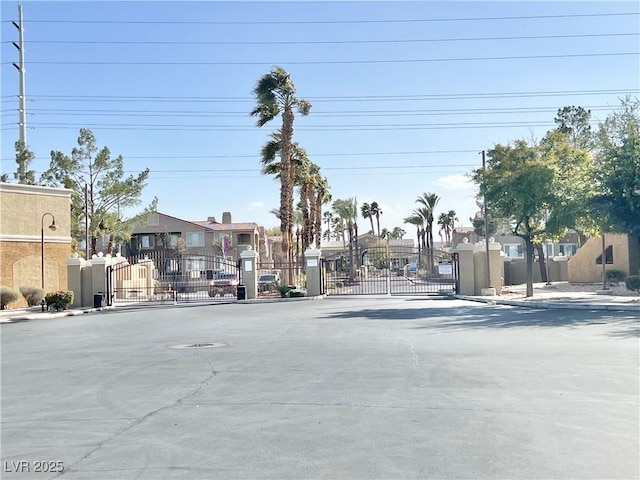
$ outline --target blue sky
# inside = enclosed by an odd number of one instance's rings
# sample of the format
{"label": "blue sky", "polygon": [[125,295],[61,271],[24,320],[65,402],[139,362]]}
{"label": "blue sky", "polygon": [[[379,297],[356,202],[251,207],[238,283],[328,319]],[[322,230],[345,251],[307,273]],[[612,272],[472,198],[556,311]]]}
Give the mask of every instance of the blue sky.
{"label": "blue sky", "polygon": [[[279,223],[268,211],[279,205],[278,183],[260,174],[259,150],[279,121],[259,129],[248,113],[254,104],[250,93],[257,79],[273,65],[281,65],[291,73],[300,96],[314,104],[310,116],[295,118],[295,137],[327,176],[334,199],[356,196],[360,203],[377,201],[382,207],[381,227],[403,226],[401,219],[412,212],[417,195],[435,191],[441,198],[437,211],[455,210],[465,226],[476,210],[473,187],[464,176],[481,163],[480,150],[518,138],[540,138],[551,127],[558,107],[578,104],[592,109],[594,120],[603,120],[625,94],[637,96],[640,80],[638,2],[205,2],[24,2],[24,6],[27,74],[28,145],[37,157],[31,167],[40,173],[48,167],[50,150],[72,151],[81,126],[92,129],[99,142],[125,158],[125,170],[133,172],[149,167],[152,173],[143,200],[159,197],[159,211],[193,221],[232,211],[234,221],[254,221],[269,227]],[[11,42],[18,36],[10,21],[17,19],[17,2],[1,2],[2,74],[2,172],[15,172],[13,145],[18,136],[17,113],[18,73],[10,63],[18,60]],[[369,222],[361,220],[361,231]]]}

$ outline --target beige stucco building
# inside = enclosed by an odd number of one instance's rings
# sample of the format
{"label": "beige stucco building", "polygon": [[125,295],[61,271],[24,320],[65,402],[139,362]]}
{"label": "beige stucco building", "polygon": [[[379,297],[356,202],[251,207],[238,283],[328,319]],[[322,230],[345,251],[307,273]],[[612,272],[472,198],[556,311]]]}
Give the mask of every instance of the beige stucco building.
{"label": "beige stucco building", "polygon": [[[17,289],[21,287],[41,287],[41,229],[44,225],[45,287],[45,291],[67,290],[67,272],[66,261],[71,255],[70,216],[71,190],[47,187],[5,183],[0,183],[0,284]],[[57,230],[48,229],[54,218]],[[22,302],[10,305],[14,308],[26,303]]]}

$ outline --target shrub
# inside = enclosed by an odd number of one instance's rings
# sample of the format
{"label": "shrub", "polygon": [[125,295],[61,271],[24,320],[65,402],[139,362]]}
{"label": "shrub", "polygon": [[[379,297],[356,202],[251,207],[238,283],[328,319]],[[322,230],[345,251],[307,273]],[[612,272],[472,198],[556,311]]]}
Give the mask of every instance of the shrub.
{"label": "shrub", "polygon": [[21,287],[20,292],[27,302],[28,306],[32,307],[35,306],[40,306],[41,302],[44,297],[44,290],[38,287]]}
{"label": "shrub", "polygon": [[613,269],[611,270],[607,270],[606,273],[606,277],[608,281],[612,281],[619,282],[624,281],[624,280],[626,276],[625,272],[618,270]]}
{"label": "shrub", "polygon": [[625,282],[626,286],[627,289],[631,291],[635,291],[640,293],[640,275],[630,275],[632,276],[628,276]]}
{"label": "shrub", "polygon": [[74,296],[74,291],[58,291],[56,292],[50,292],[46,294],[45,299],[47,306],[47,310],[51,305],[57,311],[63,310],[67,310],[73,302]]}
{"label": "shrub", "polygon": [[17,301],[20,297],[20,293],[16,290],[10,287],[0,286],[0,309],[6,309],[8,304]]}
{"label": "shrub", "polygon": [[306,292],[305,290],[295,289],[291,289],[288,293],[289,297],[291,298],[302,297],[306,297]]}
{"label": "shrub", "polygon": [[278,285],[276,288],[277,290],[280,294],[282,298],[285,298],[290,290],[293,288],[287,285]]}

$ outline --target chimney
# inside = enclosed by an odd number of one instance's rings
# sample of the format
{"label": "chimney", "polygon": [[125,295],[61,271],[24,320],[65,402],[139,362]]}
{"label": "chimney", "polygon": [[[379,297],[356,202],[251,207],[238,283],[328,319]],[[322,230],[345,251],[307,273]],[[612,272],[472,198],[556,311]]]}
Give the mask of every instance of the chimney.
{"label": "chimney", "polygon": [[231,212],[223,212],[222,219],[222,223],[225,224],[231,224],[232,222]]}
{"label": "chimney", "polygon": [[207,217],[207,222],[210,223],[217,223],[215,217],[211,216],[212,217]]}

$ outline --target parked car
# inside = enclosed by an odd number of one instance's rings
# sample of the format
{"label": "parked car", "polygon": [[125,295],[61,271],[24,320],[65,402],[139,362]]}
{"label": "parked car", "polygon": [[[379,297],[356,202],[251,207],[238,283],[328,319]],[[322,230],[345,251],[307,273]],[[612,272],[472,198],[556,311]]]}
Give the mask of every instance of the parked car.
{"label": "parked car", "polygon": [[258,292],[262,292],[275,291],[280,282],[279,274],[275,274],[265,274],[260,276],[257,281],[258,287]]}
{"label": "parked car", "polygon": [[237,273],[218,273],[211,281],[209,287],[209,296],[214,297],[218,295],[222,297],[227,294],[232,294],[233,296],[237,296],[237,292],[239,281]]}

